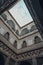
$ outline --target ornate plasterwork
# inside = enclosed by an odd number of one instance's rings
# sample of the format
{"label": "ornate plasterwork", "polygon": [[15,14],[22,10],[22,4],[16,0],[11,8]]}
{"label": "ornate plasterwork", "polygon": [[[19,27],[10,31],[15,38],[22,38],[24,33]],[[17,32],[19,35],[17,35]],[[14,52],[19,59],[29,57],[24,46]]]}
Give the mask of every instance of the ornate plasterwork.
{"label": "ornate plasterwork", "polygon": [[[11,28],[17,36],[18,38],[20,38],[20,39],[26,36],[25,35],[28,36],[31,32],[38,31],[36,27],[35,24],[33,25],[32,23],[33,23],[33,21],[30,24],[28,24],[28,26],[26,28],[24,27],[23,28],[20,28],[17,24],[16,22],[9,13],[8,11],[4,12],[3,14],[1,14],[1,18],[4,22],[10,28],[11,27]],[[30,24],[32,24],[32,27],[30,29],[28,29],[28,26],[30,26]],[[5,21],[6,18],[10,16],[12,19],[9,19],[9,18]],[[16,25],[17,25],[17,29],[16,29]],[[34,26],[34,29],[33,29],[33,26]],[[9,15],[7,16],[7,14]],[[19,32],[21,32],[20,34]],[[19,29],[18,28],[19,27]],[[19,29],[21,29],[19,30]],[[24,36],[22,37],[22,36]],[[7,13],[7,14],[6,13]],[[6,16],[6,17],[5,17]],[[9,20],[8,20],[9,19]],[[15,22],[14,21],[15,21]],[[23,29],[24,28],[24,29]]]}
{"label": "ornate plasterwork", "polygon": [[[11,58],[12,58],[17,61],[21,61],[24,60],[35,57],[43,55],[43,47],[42,47],[32,50],[21,53],[17,53],[13,50],[0,40],[0,51],[4,52],[5,54],[11,56]],[[18,51],[17,48],[16,50]]]}
{"label": "ornate plasterwork", "polygon": [[12,57],[13,56],[15,60],[16,55],[14,51],[13,53],[13,50],[12,50],[4,44],[2,43],[4,42],[0,42],[0,50],[4,52],[6,52],[4,53]]}
{"label": "ornate plasterwork", "polygon": [[[0,41],[0,51],[4,52],[5,54],[11,56],[12,59],[13,57],[13,59],[18,61],[21,60],[19,61],[24,60],[29,58],[36,57],[42,55],[43,55],[43,46],[33,50],[34,49],[26,51],[24,53],[24,51],[21,53],[19,53],[15,52],[15,48],[14,50],[11,49],[13,48],[11,48],[4,43],[3,41],[4,40]],[[18,51],[17,48],[16,51]]]}

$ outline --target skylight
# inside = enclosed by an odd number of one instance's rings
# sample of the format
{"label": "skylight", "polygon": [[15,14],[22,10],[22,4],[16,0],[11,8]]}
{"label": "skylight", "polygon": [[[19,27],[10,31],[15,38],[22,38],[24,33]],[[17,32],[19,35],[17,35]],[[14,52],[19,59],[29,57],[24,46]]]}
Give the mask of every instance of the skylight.
{"label": "skylight", "polygon": [[23,0],[20,0],[17,4],[12,7],[9,11],[14,18],[20,26],[21,27],[31,22],[32,20],[33,22],[33,20],[25,4]]}

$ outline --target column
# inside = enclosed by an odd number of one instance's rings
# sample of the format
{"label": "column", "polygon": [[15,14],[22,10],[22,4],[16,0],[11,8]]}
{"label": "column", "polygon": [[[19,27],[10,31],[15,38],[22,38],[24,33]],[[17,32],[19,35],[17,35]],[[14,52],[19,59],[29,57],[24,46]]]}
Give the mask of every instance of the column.
{"label": "column", "polygon": [[36,58],[32,58],[32,65],[37,65],[37,62]]}
{"label": "column", "polygon": [[8,56],[6,60],[5,65],[9,65],[10,56]]}
{"label": "column", "polygon": [[15,62],[15,65],[19,65],[19,63],[17,62]]}

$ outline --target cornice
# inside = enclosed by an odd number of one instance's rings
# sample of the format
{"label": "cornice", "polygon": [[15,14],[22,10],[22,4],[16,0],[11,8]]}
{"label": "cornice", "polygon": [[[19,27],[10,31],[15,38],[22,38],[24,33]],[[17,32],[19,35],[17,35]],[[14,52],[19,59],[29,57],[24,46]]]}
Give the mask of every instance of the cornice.
{"label": "cornice", "polygon": [[14,48],[9,41],[7,41],[0,33],[0,42],[3,42],[1,43],[0,44],[0,51],[1,51],[7,55],[10,56],[11,54],[11,58],[12,58],[16,61],[20,61],[34,57],[40,56],[42,54],[43,56],[43,42],[36,44],[33,45],[23,49],[19,49],[19,50]]}
{"label": "cornice", "polygon": [[7,27],[14,35],[18,40],[21,40],[28,37],[29,36],[33,35],[39,32],[38,31],[37,29],[32,32],[29,33],[23,36],[21,36],[21,37],[15,34],[13,30],[12,32],[12,29],[9,27],[8,26],[0,16],[0,20],[4,23],[3,24],[7,26]]}
{"label": "cornice", "polygon": [[0,8],[0,14],[1,14],[5,11],[9,9],[19,1],[20,0],[14,0],[10,1],[7,1],[7,4],[6,1],[4,5],[4,1],[0,3],[2,4],[3,2],[3,4]]}
{"label": "cornice", "polygon": [[14,48],[10,43],[10,42],[5,39],[4,36],[3,37],[0,33],[0,42],[3,42],[1,43],[0,44],[0,51],[9,56],[11,56],[11,58],[12,58],[16,61],[21,61],[31,58],[35,57],[39,57],[39,56],[43,55],[43,42],[29,46],[29,47],[23,49],[19,49],[19,50]]}

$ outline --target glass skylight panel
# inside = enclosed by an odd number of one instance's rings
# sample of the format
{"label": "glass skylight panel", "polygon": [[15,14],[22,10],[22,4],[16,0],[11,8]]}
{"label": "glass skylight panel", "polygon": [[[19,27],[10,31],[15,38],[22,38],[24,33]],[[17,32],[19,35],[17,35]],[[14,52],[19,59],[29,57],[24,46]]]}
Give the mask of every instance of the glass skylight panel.
{"label": "glass skylight panel", "polygon": [[33,22],[33,20],[25,4],[23,0],[20,0],[17,4],[12,7],[9,11],[14,18],[21,27],[31,22],[32,20]]}

